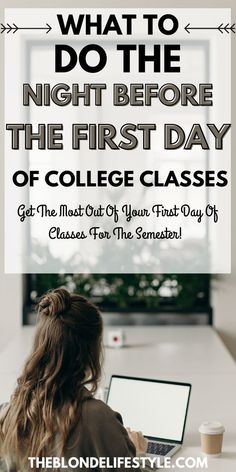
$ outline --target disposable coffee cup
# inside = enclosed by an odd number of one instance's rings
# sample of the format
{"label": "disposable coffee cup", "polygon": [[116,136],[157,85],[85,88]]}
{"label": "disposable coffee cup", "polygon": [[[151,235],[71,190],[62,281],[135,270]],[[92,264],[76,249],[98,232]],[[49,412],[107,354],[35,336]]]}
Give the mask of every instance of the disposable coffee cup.
{"label": "disposable coffee cup", "polygon": [[203,453],[211,457],[218,457],[222,451],[223,435],[225,430],[223,426],[220,422],[216,421],[211,422],[205,421],[207,422],[203,422],[199,429],[201,436],[201,448]]}

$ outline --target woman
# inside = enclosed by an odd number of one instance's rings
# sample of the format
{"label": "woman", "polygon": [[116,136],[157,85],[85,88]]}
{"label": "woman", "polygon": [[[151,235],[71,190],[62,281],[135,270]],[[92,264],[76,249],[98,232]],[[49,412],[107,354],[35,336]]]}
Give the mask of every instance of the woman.
{"label": "woman", "polygon": [[[93,398],[101,373],[102,347],[102,318],[97,308],[86,299],[76,294],[71,295],[63,288],[48,292],[38,303],[38,323],[32,352],[27,361],[10,403],[2,408],[0,419],[0,457],[4,458],[8,471],[17,472],[32,470],[48,470],[43,462],[30,462],[28,458],[63,457],[69,463],[70,458],[105,457],[112,459],[116,457],[132,457],[140,453],[145,453],[146,441],[140,433],[128,431],[123,427],[121,417],[102,402]],[[42,468],[37,466],[42,463]]]}

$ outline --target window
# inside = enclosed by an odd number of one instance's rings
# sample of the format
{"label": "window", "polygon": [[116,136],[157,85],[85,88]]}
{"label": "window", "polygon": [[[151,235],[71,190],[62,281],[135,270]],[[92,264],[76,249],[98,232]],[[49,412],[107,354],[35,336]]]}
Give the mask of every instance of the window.
{"label": "window", "polygon": [[31,274],[26,276],[24,319],[24,324],[31,324],[35,322],[36,315],[34,307],[37,298],[50,289],[63,286],[69,290],[76,292],[89,298],[101,308],[107,324],[211,324],[212,316],[210,305],[210,276],[206,274],[105,274],[64,274]]}

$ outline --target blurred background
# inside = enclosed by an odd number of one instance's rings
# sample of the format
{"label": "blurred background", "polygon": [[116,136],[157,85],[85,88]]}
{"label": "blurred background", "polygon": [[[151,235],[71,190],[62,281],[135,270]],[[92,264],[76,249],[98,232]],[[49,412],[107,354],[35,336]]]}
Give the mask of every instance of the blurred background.
{"label": "blurred background", "polygon": [[[36,319],[35,310],[35,300],[44,292],[58,286],[66,286],[69,290],[78,292],[90,298],[101,308],[106,324],[111,325],[194,325],[210,325],[215,328],[232,354],[236,359],[236,328],[235,305],[236,277],[235,226],[236,221],[235,212],[232,212],[232,271],[231,275],[183,274],[99,274],[82,275],[74,274],[41,274],[46,270],[37,270],[40,273],[8,275],[4,274],[3,262],[4,256],[3,239],[1,245],[2,262],[0,277],[1,303],[0,334],[0,351],[23,325],[34,325]],[[208,55],[209,44],[199,40],[195,43],[191,42],[191,48],[185,47],[187,57],[194,57],[198,54],[196,64],[192,61],[188,71],[188,78],[197,81],[201,79],[209,80],[212,70]],[[50,46],[45,40],[41,42],[31,40],[20,49],[28,55],[28,68],[21,62],[22,70],[29,70],[29,81],[39,79],[46,82],[49,77],[44,77],[45,68],[41,67],[40,54],[45,58]],[[9,245],[12,251],[19,248],[19,241],[15,233],[10,235]],[[217,245],[217,251],[224,259],[225,249],[222,241],[224,235],[219,234]],[[26,248],[26,254],[31,254],[30,239],[27,234],[24,240]],[[201,237],[210,243],[210,229],[206,227]],[[232,158],[232,183],[236,176],[235,160]],[[31,237],[36,237],[39,225],[35,228],[30,226]],[[131,1],[129,6],[143,6],[141,1]],[[37,109],[34,115],[29,118],[33,121],[39,120]],[[197,259],[191,251],[191,264],[196,264]],[[188,121],[192,122],[193,118],[190,111],[186,116]],[[190,238],[196,237],[192,233],[191,223],[188,230]],[[89,1],[86,6],[97,6],[96,1]],[[198,154],[193,156],[193,166],[199,159]],[[235,189],[232,184],[232,201],[235,201]],[[157,5],[150,0],[146,6],[151,7]],[[202,191],[202,199],[207,203],[207,196]],[[21,6],[32,6],[30,2],[25,1]],[[178,2],[172,1],[169,6],[179,6]],[[166,7],[165,2],[160,1],[158,7]],[[1,213],[1,227],[4,228],[2,208]],[[207,116],[198,116],[199,120],[207,120]],[[125,5],[119,0],[116,5],[121,7]],[[57,6],[64,6],[63,1],[58,1]],[[210,46],[216,55],[214,42]],[[189,6],[189,2],[185,1],[182,6]],[[229,1],[226,6],[233,6],[233,2]],[[199,6],[205,6],[205,2],[199,2]],[[234,81],[234,68],[232,74],[232,84]],[[199,69],[201,63],[201,73],[198,78]],[[30,198],[38,198],[37,193]],[[0,49],[3,54],[3,41]],[[8,6],[14,6],[10,0]],[[191,54],[193,46],[195,55]],[[105,0],[101,4],[107,6]],[[45,47],[42,53],[42,43]],[[20,60],[16,53],[16,60]],[[235,112],[233,108],[232,120]],[[185,197],[189,201],[189,194]],[[169,159],[166,164],[170,166]],[[216,1],[213,7],[217,7]],[[231,144],[235,147],[235,141]],[[0,191],[3,192],[3,184]],[[28,158],[30,163],[30,152]]]}
{"label": "blurred background", "polygon": [[[90,298],[101,308],[106,324],[148,325],[157,324],[172,324],[211,325],[220,335],[225,345],[236,360],[236,327],[235,304],[236,280],[236,250],[235,227],[236,223],[235,212],[232,212],[232,273],[228,275],[186,274],[111,274],[97,275],[45,274],[9,275],[4,274],[3,221],[3,184],[0,188],[1,196],[1,261],[0,281],[1,303],[0,328],[0,351],[6,346],[23,325],[33,325],[36,319],[35,310],[35,299],[49,289],[59,286],[65,286],[70,290],[78,292]],[[89,0],[85,4],[81,1],[79,6],[97,7],[97,0]],[[232,183],[236,177],[236,162],[232,158]],[[129,6],[143,6],[142,2],[138,0],[130,0]],[[42,0],[41,6],[55,6],[55,2],[46,2]],[[232,63],[232,83],[235,83],[235,64]],[[224,2],[224,7],[234,7],[232,0]],[[224,258],[224,247],[219,240],[219,251]],[[221,1],[214,1],[214,5],[209,2],[209,6],[223,6]],[[32,6],[31,2],[24,0],[19,6]],[[156,3],[150,0],[145,5],[149,7],[156,7]],[[232,202],[236,201],[235,196],[235,188],[232,184]],[[58,0],[57,7],[66,6],[64,0]],[[190,7],[189,1],[183,0],[181,7]],[[177,1],[172,0],[168,6],[180,6]],[[120,7],[128,5],[120,0],[115,4]],[[232,155],[234,155],[236,141],[232,140]],[[8,8],[15,6],[14,1],[8,0]],[[166,6],[165,2],[160,0],[158,4],[160,8]],[[199,0],[199,7],[206,6],[204,0]],[[103,0],[101,7],[109,6],[109,2]],[[232,54],[235,54],[235,42],[232,42]],[[17,237],[13,235],[14,246],[18,244]],[[235,112],[233,107],[232,112],[232,122],[234,122]],[[3,179],[3,161],[1,161],[1,174]],[[2,41],[0,45],[2,55],[4,43]],[[36,66],[34,70],[38,73],[37,64],[32,62]],[[26,247],[29,242],[27,237],[25,241]],[[234,90],[232,90],[232,98],[234,101]]]}
{"label": "blurred background", "polygon": [[73,292],[79,293],[91,299],[102,311],[105,323],[109,325],[150,324],[212,324],[212,312],[210,300],[210,280],[209,275],[189,274],[82,274],[29,274],[24,277],[23,310],[23,325],[34,324],[36,318],[35,303],[41,295],[51,289],[62,286]]}
{"label": "blurred background", "polygon": [[[226,427],[225,451],[218,463],[216,459],[210,463],[210,471],[232,470],[235,462],[235,415],[233,406],[235,402],[235,370],[236,350],[236,326],[235,305],[236,283],[236,216],[233,210],[231,235],[232,241],[232,271],[229,275],[187,274],[83,274],[52,274],[42,273],[8,275],[4,274],[3,219],[4,200],[2,183],[0,187],[1,201],[0,215],[1,223],[0,293],[1,297],[0,328],[0,402],[7,401],[24,359],[32,341],[33,326],[36,320],[35,305],[36,299],[44,292],[60,285],[90,298],[100,307],[106,326],[124,326],[128,342],[133,349],[106,349],[107,360],[105,368],[107,381],[112,373],[126,373],[132,375],[174,379],[178,381],[191,381],[194,387],[190,411],[185,453],[190,456],[199,455],[200,448],[199,443],[198,427],[201,421],[211,418],[215,418],[216,412]],[[235,13],[235,2],[231,0],[212,0],[207,3],[207,7],[232,7],[232,13]],[[76,6],[97,7],[97,0],[87,0],[86,4],[82,2],[70,2]],[[140,0],[130,0],[129,7],[142,7],[144,3]],[[232,184],[236,178],[236,161],[232,158]],[[55,1],[41,0],[41,7],[55,6]],[[32,2],[28,0],[21,0],[19,6],[32,7]],[[181,7],[197,6],[187,0],[182,0]],[[219,250],[223,258],[225,249],[219,237]],[[236,186],[232,185],[232,202],[236,201]],[[148,7],[156,7],[156,2],[149,0],[144,4]],[[232,63],[232,83],[235,83],[235,63]],[[167,6],[179,7],[177,0],[171,0]],[[127,7],[127,2],[120,0],[115,5],[121,7]],[[206,7],[206,0],[199,0],[198,7]],[[102,0],[100,6],[110,7],[108,0]],[[166,7],[166,1],[160,0],[157,7]],[[57,7],[65,6],[64,0],[57,0]],[[12,238],[16,247],[19,242],[15,233]],[[15,7],[14,0],[8,0],[8,7]],[[232,140],[232,157],[235,153],[235,140]],[[1,163],[1,174],[3,183],[4,170],[2,158]],[[235,41],[232,41],[232,53],[235,57]],[[232,106],[232,123],[235,119],[235,108]],[[2,56],[4,43],[0,42],[0,48]],[[232,93],[233,102],[235,97],[233,88]],[[1,142],[3,156],[3,138]],[[2,88],[2,102],[4,93]],[[4,121],[2,108],[2,122]]]}
{"label": "blurred background", "polygon": [[[231,275],[212,276],[205,274],[106,274],[102,275],[90,274],[79,275],[75,274],[43,274],[9,275],[1,276],[0,284],[2,295],[0,342],[0,351],[23,325],[32,325],[36,322],[35,301],[46,291],[59,286],[63,286],[92,299],[100,307],[106,325],[212,325],[220,335],[232,355],[236,358],[236,334],[235,299],[235,269]],[[235,250],[233,254],[235,259]]]}

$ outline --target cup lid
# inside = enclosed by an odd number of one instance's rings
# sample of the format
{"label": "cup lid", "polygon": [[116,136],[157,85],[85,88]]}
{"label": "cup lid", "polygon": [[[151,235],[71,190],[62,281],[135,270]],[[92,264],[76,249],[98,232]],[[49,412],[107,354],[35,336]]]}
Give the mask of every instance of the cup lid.
{"label": "cup lid", "polygon": [[220,434],[224,433],[225,429],[222,424],[218,421],[204,421],[199,428],[199,432],[205,434],[215,435],[216,434]]}

